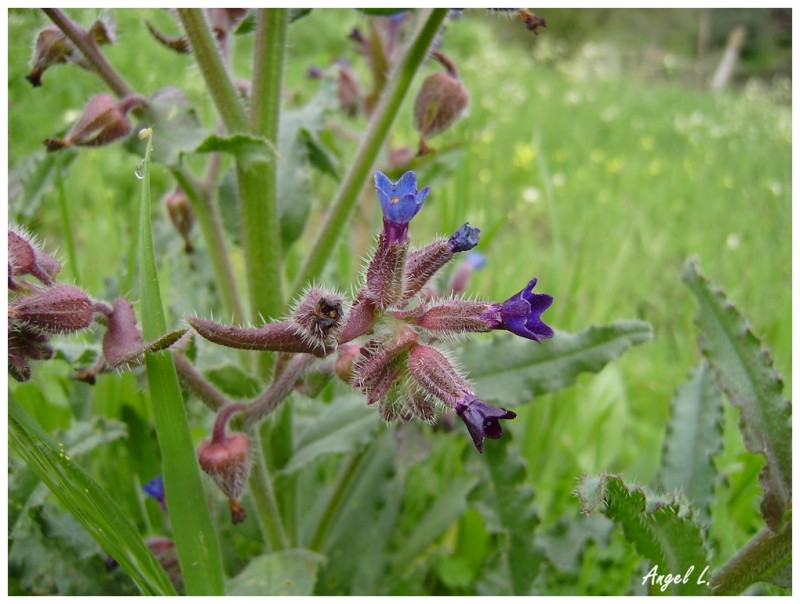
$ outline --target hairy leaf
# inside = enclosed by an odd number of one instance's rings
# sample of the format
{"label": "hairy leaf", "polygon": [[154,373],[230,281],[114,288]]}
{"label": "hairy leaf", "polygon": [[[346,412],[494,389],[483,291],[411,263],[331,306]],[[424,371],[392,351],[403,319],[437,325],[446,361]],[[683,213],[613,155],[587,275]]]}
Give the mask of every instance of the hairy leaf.
{"label": "hairy leaf", "polygon": [[509,334],[498,334],[487,341],[473,340],[463,346],[459,353],[460,359],[481,398],[507,406],[517,405],[529,401],[533,396],[570,386],[581,372],[597,372],[611,360],[620,356],[630,347],[651,340],[652,330],[648,323],[632,320],[626,320],[599,327],[594,326],[576,334],[557,332],[554,338],[540,345],[525,339],[513,337]]}
{"label": "hairy leaf", "polygon": [[228,582],[226,592],[230,596],[309,596],[313,594],[319,568],[325,559],[323,555],[307,550],[286,550],[256,557],[235,577]]}
{"label": "hairy leaf", "polygon": [[666,491],[683,491],[702,521],[709,523],[709,508],[713,495],[717,474],[711,457],[722,449],[722,430],[721,423],[722,401],[708,366],[704,361],[695,369],[689,381],[681,386],[672,402],[672,410],[663,447],[662,459],[657,483]]}
{"label": "hairy leaf", "polygon": [[137,529],[121,511],[114,500],[102,489],[79,467],[73,463],[68,455],[39,428],[11,395],[9,401],[9,442],[65,507],[105,551],[114,558],[144,594],[161,595],[174,595],[175,591],[164,572],[144,543]]}
{"label": "hairy leaf", "polygon": [[707,583],[698,584],[706,565],[707,554],[701,528],[691,517],[678,497],[670,497],[665,500],[648,501],[643,491],[637,487],[628,488],[620,476],[610,475],[584,478],[577,489],[586,515],[595,511],[599,501],[603,501],[603,511],[606,516],[622,527],[627,540],[636,546],[637,551],[653,565],[649,570],[664,578],[668,575],[685,577],[689,573],[688,581],[672,583],[668,586],[654,577],[648,582],[651,593],[671,593],[675,595],[701,595],[709,593],[707,582],[711,577],[706,576],[701,580]]}
{"label": "hairy leaf", "polygon": [[301,427],[297,435],[295,449],[283,472],[288,474],[296,471],[323,455],[356,451],[371,440],[377,430],[378,422],[376,410],[367,408],[362,397],[353,395],[339,397],[311,420],[295,419]]}
{"label": "hairy leaf", "polygon": [[783,397],[783,384],[769,356],[742,316],[719,289],[714,288],[707,278],[700,273],[695,261],[689,260],[683,274],[683,280],[698,300],[699,308],[695,321],[700,330],[699,339],[701,350],[711,365],[718,387],[741,412],[740,427],[745,445],[749,451],[764,455],[766,463],[759,477],[765,493],[761,503],[761,512],[768,525],[775,531],[779,528],[790,509],[792,488],[791,475],[791,404]]}
{"label": "hairy leaf", "polygon": [[533,582],[538,574],[543,555],[540,549],[535,546],[534,532],[539,524],[538,512],[534,504],[534,492],[530,485],[526,483],[527,471],[526,463],[516,448],[511,443],[510,435],[506,435],[501,441],[501,446],[488,447],[484,456],[490,471],[492,485],[490,499],[500,521],[507,540],[507,550],[504,554],[508,567],[513,595],[530,595]]}

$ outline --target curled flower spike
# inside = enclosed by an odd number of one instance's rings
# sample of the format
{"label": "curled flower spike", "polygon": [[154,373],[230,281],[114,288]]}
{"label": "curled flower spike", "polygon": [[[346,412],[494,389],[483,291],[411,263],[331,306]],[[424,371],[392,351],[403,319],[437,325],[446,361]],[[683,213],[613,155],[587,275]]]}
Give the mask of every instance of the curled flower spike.
{"label": "curled flower spike", "polygon": [[430,186],[418,191],[416,173],[408,170],[396,183],[392,183],[386,175],[380,172],[375,172],[375,187],[378,193],[384,220],[384,231],[388,236],[388,244],[396,242],[404,243],[407,238],[407,225],[420,210],[430,190]]}
{"label": "curled flower spike", "polygon": [[456,412],[465,424],[477,450],[481,453],[483,452],[483,442],[485,438],[498,439],[502,436],[502,428],[499,421],[514,419],[517,413],[492,406],[477,398],[473,393],[455,404]]}
{"label": "curled flower spike", "polygon": [[540,342],[540,338],[552,338],[554,334],[553,330],[541,320],[541,314],[549,308],[553,301],[553,297],[547,294],[534,294],[533,290],[538,280],[534,277],[523,290],[499,305],[493,305],[493,315],[490,319],[493,329],[504,329],[522,337]]}

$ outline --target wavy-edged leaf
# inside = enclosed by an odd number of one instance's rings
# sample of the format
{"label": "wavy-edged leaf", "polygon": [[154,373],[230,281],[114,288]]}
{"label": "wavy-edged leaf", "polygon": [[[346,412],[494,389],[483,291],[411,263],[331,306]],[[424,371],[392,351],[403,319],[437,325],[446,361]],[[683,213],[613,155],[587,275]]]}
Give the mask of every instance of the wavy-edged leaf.
{"label": "wavy-edged leaf", "polygon": [[194,150],[195,153],[206,153],[219,152],[231,154],[239,160],[269,162],[275,160],[276,152],[270,141],[265,138],[247,134],[238,133],[228,136],[213,134],[204,139]]}
{"label": "wavy-edged leaf", "polygon": [[620,356],[632,346],[646,342],[652,338],[652,329],[648,323],[634,320],[622,320],[603,326],[593,326],[576,334],[557,332],[553,339],[545,341],[542,345],[506,334],[497,334],[487,341],[473,340],[463,346],[459,352],[460,359],[481,398],[507,406],[517,405],[529,401],[533,396],[570,386],[581,372],[597,372],[610,361]]}
{"label": "wavy-edged leaf", "polygon": [[708,524],[710,512],[709,507],[713,498],[717,474],[712,457],[722,449],[722,428],[721,423],[722,399],[717,389],[707,363],[703,362],[694,370],[690,379],[679,388],[673,401],[667,432],[663,445],[661,464],[657,483],[666,491],[683,491],[702,521]]}
{"label": "wavy-edged leaf", "polygon": [[137,529],[121,511],[113,499],[78,466],[73,463],[68,455],[34,422],[13,397],[9,395],[9,442],[64,506],[108,554],[114,558],[131,578],[144,595],[175,595],[175,590],[161,567],[145,545]]}
{"label": "wavy-edged leaf", "polygon": [[295,472],[319,457],[324,455],[346,453],[356,451],[371,440],[378,428],[378,419],[376,411],[367,407],[363,397],[353,395],[339,397],[311,420],[303,421],[296,417],[296,421],[302,426],[297,435],[294,453],[281,472],[288,474]]}
{"label": "wavy-edged leaf", "polygon": [[[162,462],[167,504],[187,595],[220,595],[224,593],[224,585],[221,554],[209,511],[191,436],[182,395],[173,359],[169,351],[145,352],[146,371]],[[142,333],[145,340],[154,340],[167,331],[160,291],[151,227],[150,164],[153,139],[148,138],[145,159],[142,165],[142,186],[139,242]]]}
{"label": "wavy-edged leaf", "polygon": [[[613,475],[602,475],[598,477],[584,478],[578,486],[578,492],[585,514],[592,513],[602,500],[603,514],[622,527],[627,540],[635,546],[638,553],[655,565],[649,569],[663,578],[668,575],[685,575],[691,569],[689,581],[674,583],[667,587],[654,576],[649,584],[651,593],[670,593],[674,595],[706,595],[710,593],[707,583],[698,584],[699,579],[706,567],[707,553],[701,528],[688,513],[684,503],[677,497],[648,501],[643,491],[637,487],[627,487],[621,477]],[[711,578],[706,576],[703,581],[707,582]]]}
{"label": "wavy-edged leaf", "polygon": [[320,554],[307,550],[298,549],[281,551],[256,557],[235,577],[228,581],[226,593],[230,596],[312,596],[319,569],[326,558]]}
{"label": "wavy-edged leaf", "polygon": [[534,532],[539,524],[539,515],[534,503],[534,493],[532,487],[526,483],[527,465],[517,449],[512,445],[510,435],[506,435],[497,446],[487,447],[484,457],[490,470],[492,485],[490,499],[507,539],[507,550],[503,554],[508,567],[513,595],[530,595],[532,585],[538,574],[543,557],[542,551],[535,545]]}
{"label": "wavy-edged leaf", "polygon": [[778,529],[790,510],[792,489],[791,428],[791,404],[783,397],[783,384],[767,352],[763,349],[760,341],[753,333],[744,318],[726,298],[725,293],[715,287],[699,271],[696,261],[691,260],[687,263],[682,279],[698,300],[699,309],[695,322],[700,331],[699,341],[702,352],[711,365],[718,387],[741,412],[740,427],[745,445],[750,452],[764,455],[766,463],[759,477],[764,491],[760,512],[773,531]]}

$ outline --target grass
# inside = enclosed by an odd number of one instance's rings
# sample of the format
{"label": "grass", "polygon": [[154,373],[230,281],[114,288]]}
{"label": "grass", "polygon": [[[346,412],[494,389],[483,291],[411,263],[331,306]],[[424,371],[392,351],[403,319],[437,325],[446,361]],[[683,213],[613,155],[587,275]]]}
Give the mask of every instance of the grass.
{"label": "grass", "polygon": [[[686,258],[697,255],[704,271],[736,302],[773,356],[789,392],[791,388],[791,108],[777,100],[774,88],[753,82],[742,89],[714,95],[666,72],[648,79],[629,77],[624,61],[614,63],[614,45],[601,42],[557,60],[558,40],[548,39],[548,30],[522,44],[509,44],[474,13],[449,26],[443,48],[455,61],[472,98],[468,117],[431,144],[440,148],[466,141],[463,153],[427,181],[421,170],[420,183],[434,186],[429,203],[413,225],[413,239],[420,244],[436,233],[450,233],[466,220],[485,231],[480,249],[490,262],[472,281],[471,294],[502,300],[519,290],[533,275],[539,278],[537,289],[554,295],[556,301],[545,317],[557,329],[571,331],[620,318],[641,318],[653,324],[656,338],[597,375],[583,378],[570,389],[542,397],[524,408],[512,430],[531,468],[530,476],[546,523],[578,510],[571,492],[578,475],[612,470],[644,484],[656,475],[671,396],[699,359],[693,322],[695,304],[679,278]],[[136,160],[118,146],[80,152],[64,182],[83,285],[96,297],[115,296],[123,277],[137,197]],[[103,90],[98,79],[76,68],[59,66],[46,72],[42,89],[32,89],[25,80],[28,38],[46,19],[32,10],[12,10],[9,15],[9,170],[75,117],[89,95]],[[121,43],[108,49],[109,60],[135,89],[147,94],[170,82],[186,90],[209,126],[213,121],[201,79],[189,60],[155,47],[142,26],[143,11],[117,11]],[[759,462],[743,451],[734,413],[726,409],[724,450],[717,462],[727,481],[719,489],[713,536],[719,543],[718,558],[727,557],[756,526],[759,489],[751,483]],[[361,76],[367,73],[343,37],[348,27],[363,25],[364,17],[351,12],[331,17],[320,9],[289,27],[290,55],[286,78],[288,89],[308,99],[314,88],[305,78],[306,66],[345,56]],[[169,277],[191,264],[201,283],[208,272],[201,255],[186,258],[163,213],[153,228],[161,263],[162,290],[175,324],[183,313],[214,308],[213,292],[181,290]],[[66,247],[57,191],[46,194],[31,226],[52,247]],[[394,145],[416,145],[407,102],[393,132]],[[317,216],[336,186],[330,178],[317,178]],[[169,192],[170,182],[165,169],[153,169],[153,197]],[[166,12],[146,12],[163,29],[177,32]],[[249,73],[249,52],[242,51],[235,64],[237,74]],[[352,276],[360,267],[345,251],[342,266]],[[75,11],[86,25],[96,11]],[[360,212],[375,224],[378,219],[368,207]],[[305,246],[315,230],[316,216],[307,229]],[[24,407],[37,398],[16,395]],[[61,409],[62,402],[35,402]],[[336,141],[346,154],[351,145]]]}

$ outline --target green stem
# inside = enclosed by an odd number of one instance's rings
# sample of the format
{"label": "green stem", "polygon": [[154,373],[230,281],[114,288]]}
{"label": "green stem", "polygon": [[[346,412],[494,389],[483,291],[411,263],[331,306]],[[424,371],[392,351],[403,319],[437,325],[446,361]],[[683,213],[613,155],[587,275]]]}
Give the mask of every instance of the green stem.
{"label": "green stem", "polygon": [[184,167],[172,167],[171,171],[177,182],[190,200],[205,240],[209,257],[225,311],[231,315],[235,324],[244,324],[246,320],[225,240],[221,218],[217,207],[211,200],[210,196],[195,180]]}
{"label": "green stem", "polygon": [[763,529],[746,545],[721,569],[710,580],[713,595],[737,595],[754,582],[767,579],[780,567],[789,564],[792,551],[792,522],[787,522],[776,533],[767,528]]}
{"label": "green stem", "polygon": [[55,8],[43,8],[42,10],[51,20],[81,52],[95,71],[118,97],[125,97],[133,94],[132,90],[110,65],[99,50],[94,39],[78,26],[64,13],[60,10]]}
{"label": "green stem", "polygon": [[281,514],[277,502],[272,481],[268,471],[264,456],[262,443],[257,427],[250,435],[254,461],[248,482],[255,502],[262,530],[270,547],[274,551],[289,548],[289,542],[281,518]]}
{"label": "green stem", "polygon": [[78,261],[73,234],[72,225],[70,218],[70,209],[67,203],[64,187],[62,155],[57,153],[56,164],[56,185],[61,213],[68,262],[73,280],[78,284],[80,281]]}
{"label": "green stem", "polygon": [[332,492],[326,504],[309,544],[309,549],[313,551],[322,552],[327,538],[334,520],[338,516],[343,498],[351,486],[352,481],[361,462],[366,457],[367,447],[351,456],[347,464],[341,471]]}
{"label": "green stem", "polygon": [[393,74],[388,79],[388,84],[371,118],[366,132],[360,144],[355,157],[337,192],[314,246],[293,286],[293,297],[297,295],[308,282],[320,276],[355,206],[360,192],[373,168],[379,152],[398,113],[403,100],[410,89],[413,78],[427,54],[430,44],[447,14],[448,10],[438,8],[421,11],[421,22],[406,53]]}

